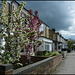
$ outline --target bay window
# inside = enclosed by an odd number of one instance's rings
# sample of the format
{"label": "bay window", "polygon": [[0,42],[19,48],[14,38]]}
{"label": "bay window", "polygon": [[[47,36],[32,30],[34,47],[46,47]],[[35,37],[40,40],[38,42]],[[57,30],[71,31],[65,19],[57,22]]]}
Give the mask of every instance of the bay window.
{"label": "bay window", "polygon": [[44,26],[45,25],[41,24],[40,29],[40,31],[44,31]]}
{"label": "bay window", "polygon": [[49,43],[47,42],[45,42],[45,51],[49,51]]}

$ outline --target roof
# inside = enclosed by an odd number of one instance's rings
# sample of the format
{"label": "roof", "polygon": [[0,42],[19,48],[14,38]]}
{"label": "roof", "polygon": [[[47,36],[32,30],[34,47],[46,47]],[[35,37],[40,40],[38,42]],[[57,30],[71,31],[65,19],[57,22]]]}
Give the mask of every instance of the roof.
{"label": "roof", "polygon": [[[12,0],[12,3],[17,3],[19,7],[20,5],[16,0]],[[24,6],[23,10],[24,8],[28,13],[28,11]]]}

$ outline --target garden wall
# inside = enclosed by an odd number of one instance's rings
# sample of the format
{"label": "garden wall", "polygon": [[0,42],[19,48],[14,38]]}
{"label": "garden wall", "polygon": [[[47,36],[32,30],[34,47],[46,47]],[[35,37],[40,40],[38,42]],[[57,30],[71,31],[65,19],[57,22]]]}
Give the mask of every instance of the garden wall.
{"label": "garden wall", "polygon": [[13,75],[18,74],[18,75],[25,74],[50,74],[61,61],[62,59],[62,55],[60,53],[60,55],[52,57],[47,58],[43,60],[37,62],[26,66],[21,68],[19,68],[15,70],[13,70]]}

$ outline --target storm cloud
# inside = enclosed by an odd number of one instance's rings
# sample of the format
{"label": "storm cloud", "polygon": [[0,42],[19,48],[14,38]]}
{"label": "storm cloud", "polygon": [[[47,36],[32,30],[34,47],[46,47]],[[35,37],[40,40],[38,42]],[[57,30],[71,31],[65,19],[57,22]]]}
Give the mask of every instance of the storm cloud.
{"label": "storm cloud", "polygon": [[50,28],[55,28],[56,30],[57,31],[61,34],[64,36],[62,37],[75,39],[75,33],[74,32],[75,28],[74,24],[75,26],[75,16],[74,18],[75,14],[75,2],[73,1],[27,1],[27,4],[25,8],[30,9],[34,10],[33,11],[37,10],[39,12],[39,16],[41,20],[47,24]]}

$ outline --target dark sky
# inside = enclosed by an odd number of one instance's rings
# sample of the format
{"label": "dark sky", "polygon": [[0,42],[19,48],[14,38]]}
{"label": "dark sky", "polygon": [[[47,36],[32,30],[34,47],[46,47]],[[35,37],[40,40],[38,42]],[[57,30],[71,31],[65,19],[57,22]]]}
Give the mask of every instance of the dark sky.
{"label": "dark sky", "polygon": [[27,1],[27,3],[25,7],[25,8],[30,9],[34,10],[33,11],[37,10],[39,12],[39,16],[41,20],[47,24],[50,28],[55,28],[57,32],[58,31],[61,35],[62,34],[64,38],[65,36],[66,40],[67,38],[71,38],[75,40],[75,1]]}

